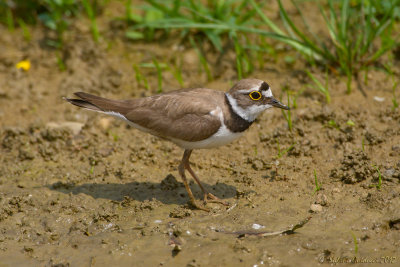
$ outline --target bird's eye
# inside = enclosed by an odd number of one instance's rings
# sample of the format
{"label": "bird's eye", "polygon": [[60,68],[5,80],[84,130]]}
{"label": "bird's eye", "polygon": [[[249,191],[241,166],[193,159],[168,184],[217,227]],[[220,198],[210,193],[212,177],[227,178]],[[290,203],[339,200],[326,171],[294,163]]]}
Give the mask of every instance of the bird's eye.
{"label": "bird's eye", "polygon": [[254,91],[250,93],[249,96],[252,100],[260,100],[262,96],[262,94],[258,91]]}

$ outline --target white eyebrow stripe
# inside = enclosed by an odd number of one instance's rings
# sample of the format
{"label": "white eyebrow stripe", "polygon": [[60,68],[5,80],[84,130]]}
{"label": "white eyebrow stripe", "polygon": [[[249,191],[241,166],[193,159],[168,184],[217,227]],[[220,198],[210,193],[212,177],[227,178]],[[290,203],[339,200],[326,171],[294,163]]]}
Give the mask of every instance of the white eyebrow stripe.
{"label": "white eyebrow stripe", "polygon": [[[250,93],[254,91],[258,91],[259,89],[259,87],[253,87],[253,88],[246,90],[238,90],[239,93]],[[272,92],[270,88],[268,90],[262,91],[260,92],[262,93],[264,97],[270,97],[274,96],[272,94]]]}
{"label": "white eyebrow stripe", "polygon": [[245,90],[239,90],[236,92],[243,93],[249,93],[254,91],[258,91],[260,88],[260,86],[258,86]]}

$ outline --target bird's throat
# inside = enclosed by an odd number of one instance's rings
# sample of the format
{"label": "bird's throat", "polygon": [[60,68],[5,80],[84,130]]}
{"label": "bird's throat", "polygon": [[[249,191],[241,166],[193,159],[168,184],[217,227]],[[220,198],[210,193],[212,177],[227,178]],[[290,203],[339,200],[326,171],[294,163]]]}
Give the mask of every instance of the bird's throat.
{"label": "bird's throat", "polygon": [[225,94],[225,102],[229,109],[229,114],[224,115],[224,122],[227,128],[231,131],[235,133],[240,132],[242,132],[248,129],[254,121],[250,121],[244,118],[237,113],[231,103],[231,102],[229,98],[232,97],[227,94]]}

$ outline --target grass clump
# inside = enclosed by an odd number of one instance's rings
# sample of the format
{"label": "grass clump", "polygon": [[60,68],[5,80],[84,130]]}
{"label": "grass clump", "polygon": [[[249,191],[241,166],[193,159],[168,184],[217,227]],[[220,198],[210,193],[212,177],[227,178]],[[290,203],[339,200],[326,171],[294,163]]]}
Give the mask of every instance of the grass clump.
{"label": "grass clump", "polygon": [[[244,0],[195,1],[191,0],[144,0],[145,5],[133,6],[130,0],[125,0],[125,19],[129,26],[125,35],[128,39],[149,41],[171,35],[195,49],[209,80],[213,78],[206,56],[210,50],[220,55],[215,60],[218,65],[223,55],[231,50],[236,56],[237,77],[241,79],[251,73],[256,63],[263,69],[265,53],[276,60],[276,52],[270,41],[271,39],[288,45],[305,56],[306,60],[313,65],[325,65],[331,72],[344,74],[347,78],[347,92],[351,93],[351,85],[354,78],[358,78],[358,73],[372,67],[383,67],[378,61],[383,55],[399,44],[399,35],[394,30],[394,22],[400,20],[400,0],[375,1],[371,0],[336,0],[317,1],[321,18],[324,22],[328,33],[326,37],[313,32],[307,21],[305,11],[298,6],[296,1],[291,1],[304,23],[295,23],[280,0],[278,0],[280,18],[284,26],[279,26],[264,14],[263,9],[266,1]],[[56,38],[48,38],[48,44],[61,50],[64,46],[64,34],[70,24],[72,19],[83,13],[89,18],[93,39],[98,43],[100,35],[96,21],[97,14],[107,0],[16,0],[10,1],[0,0],[0,22],[6,24],[11,31],[18,26],[23,28],[26,41],[31,39],[26,26],[41,22],[56,34]],[[309,77],[314,81],[315,87],[325,95],[328,103],[331,99],[326,88],[309,72]],[[283,58],[287,64],[293,64],[294,58],[287,55]]]}
{"label": "grass clump", "polygon": [[280,0],[278,0],[280,14],[286,31],[281,29],[269,19],[265,16],[254,0],[249,0],[261,18],[276,35],[271,35],[271,37],[287,44],[291,46],[304,55],[311,64],[320,63],[330,68],[334,72],[339,72],[347,76],[347,92],[351,93],[351,83],[354,77],[357,78],[358,72],[375,64],[376,66],[379,58],[394,47],[399,44],[399,37],[392,38],[392,33],[394,22],[398,16],[398,8],[400,4],[400,0],[377,1],[369,0],[358,0],[354,1],[344,0],[338,1],[328,0],[326,9],[319,2],[320,12],[325,22],[329,35],[330,39],[323,39],[314,32],[311,29],[305,18],[304,13],[297,5],[295,1],[291,1],[300,15],[303,21],[303,28],[300,28],[290,17],[287,11]]}
{"label": "grass clump", "polygon": [[28,0],[16,0],[12,1],[0,0],[0,23],[7,25],[7,26],[10,31],[14,30],[15,27],[19,20],[23,20],[25,24],[36,24],[37,20],[37,10],[39,10],[41,6],[40,1]]}
{"label": "grass clump", "polygon": [[31,39],[31,35],[29,30],[31,25],[36,25],[41,23],[51,31],[46,31],[45,40],[46,45],[52,48],[56,49],[56,54],[58,67],[62,71],[66,69],[65,56],[66,58],[65,43],[65,34],[73,20],[81,14],[84,13],[88,16],[91,22],[90,26],[93,38],[98,43],[100,36],[96,21],[96,16],[102,5],[107,0],[39,0],[16,0],[10,1],[0,0],[0,22],[6,25],[11,32],[18,26],[22,29],[22,34],[28,43]]}
{"label": "grass clump", "polygon": [[[278,0],[280,16],[284,26],[281,28],[264,14],[262,5],[253,0],[198,1],[190,0],[146,0],[147,5],[139,8],[145,13],[141,16],[134,13],[128,0],[126,19],[132,25],[127,32],[127,36],[136,39],[150,40],[155,37],[155,32],[160,30],[167,35],[173,32],[179,32],[179,38],[185,39],[191,37],[202,46],[204,42],[210,43],[215,51],[223,54],[230,48],[236,53],[236,68],[239,79],[251,72],[256,58],[263,52],[271,51],[269,43],[266,47],[260,39],[265,38],[270,38],[289,45],[305,56],[312,65],[319,64],[327,66],[331,72],[344,74],[347,78],[347,92],[351,93],[351,85],[354,78],[358,78],[359,71],[367,69],[372,66],[379,67],[378,60],[386,53],[399,44],[399,37],[394,37],[393,26],[400,13],[399,8],[400,0],[375,1],[371,0],[343,0],[339,1],[329,0],[323,5],[318,1],[321,17],[324,21],[329,35],[324,38],[312,31],[303,12],[294,0],[292,3],[302,18],[303,25],[294,22],[280,0]],[[313,79],[317,89],[326,95],[327,102],[331,101],[326,89]],[[269,29],[263,29],[266,25]]]}
{"label": "grass clump", "polygon": [[10,1],[0,0],[0,22],[8,26],[9,30],[13,30],[17,24],[23,29],[25,38],[30,40],[30,36],[26,33],[27,25],[36,25],[40,23],[50,29],[56,34],[56,38],[47,38],[47,45],[57,48],[62,48],[64,44],[64,34],[73,20],[80,14],[85,13],[89,18],[91,22],[91,29],[94,40],[97,42],[100,36],[96,22],[96,17],[98,12],[106,0],[39,0],[16,0]]}
{"label": "grass clump", "polygon": [[57,37],[53,39],[48,39],[48,45],[59,48],[63,43],[63,34],[68,27],[70,18],[75,17],[79,12],[80,8],[79,1],[75,0],[43,0],[39,1],[31,0],[24,0],[4,1],[0,1],[0,22],[7,25],[10,30],[14,30],[16,25],[20,26],[23,30],[25,39],[30,40],[30,37],[27,33],[27,25],[35,25],[39,22],[41,22],[47,27],[55,32]]}
{"label": "grass clump", "polygon": [[188,41],[197,51],[202,65],[206,72],[209,79],[212,77],[205,63],[204,53],[198,53],[199,47],[203,47],[206,42],[210,43],[213,50],[223,55],[230,49],[234,51],[236,55],[236,65],[239,79],[252,71],[253,66],[248,51],[255,48],[250,46],[250,42],[245,35],[237,34],[242,30],[260,23],[252,19],[255,14],[255,10],[251,9],[245,0],[208,1],[180,0],[146,0],[147,5],[141,7],[143,14],[142,16],[136,15],[133,11],[129,1],[127,1],[127,9],[126,20],[133,25],[126,32],[127,37],[135,40],[139,39],[150,40],[154,38],[156,30],[161,30],[164,34],[169,34],[173,31],[179,33],[179,38],[183,41]]}

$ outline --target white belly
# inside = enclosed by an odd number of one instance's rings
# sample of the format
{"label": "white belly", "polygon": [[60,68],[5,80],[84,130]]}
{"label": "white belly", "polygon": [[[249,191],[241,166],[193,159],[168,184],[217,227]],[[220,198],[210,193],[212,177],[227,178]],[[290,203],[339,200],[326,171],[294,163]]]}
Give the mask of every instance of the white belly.
{"label": "white belly", "polygon": [[215,134],[206,139],[199,141],[192,142],[175,139],[171,138],[168,140],[170,140],[179,146],[185,149],[196,149],[209,148],[213,148],[228,144],[242,136],[243,132],[238,133],[234,133],[229,130],[224,124]]}
{"label": "white belly", "polygon": [[[200,141],[191,142],[178,139],[174,138],[170,138],[166,137],[170,141],[185,149],[192,149],[213,148],[228,144],[242,136],[243,132],[236,133],[232,132],[228,129],[224,123],[223,118],[223,114],[221,108],[217,107],[216,109],[210,112],[210,114],[219,118],[221,122],[221,126],[219,130],[214,134],[208,138]],[[122,114],[115,112],[101,112],[113,116],[123,120],[127,122],[135,128],[140,130],[154,135],[159,136],[157,133],[128,120]]]}

